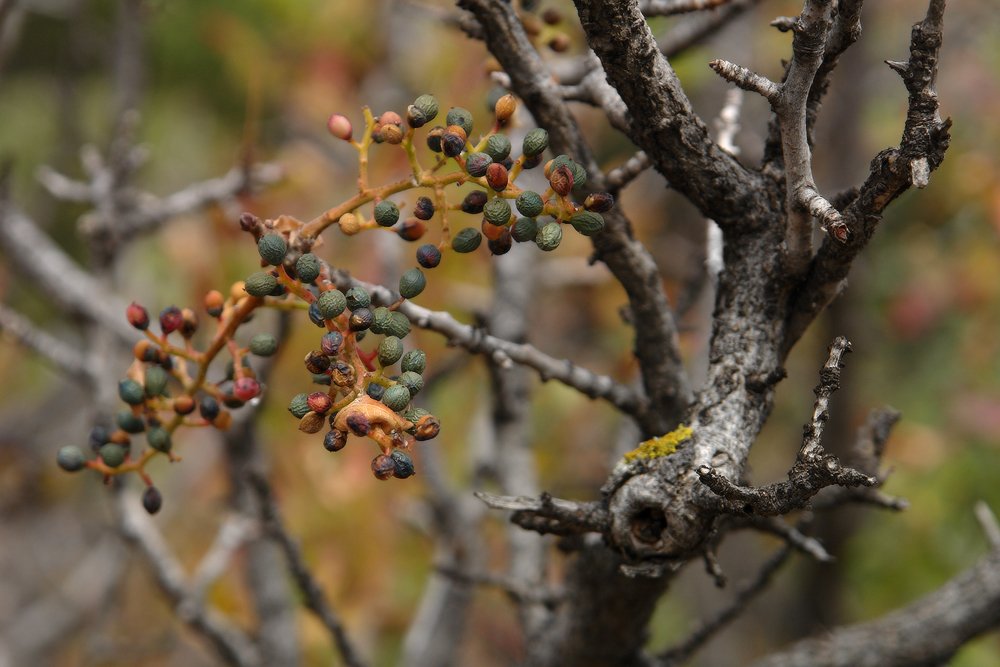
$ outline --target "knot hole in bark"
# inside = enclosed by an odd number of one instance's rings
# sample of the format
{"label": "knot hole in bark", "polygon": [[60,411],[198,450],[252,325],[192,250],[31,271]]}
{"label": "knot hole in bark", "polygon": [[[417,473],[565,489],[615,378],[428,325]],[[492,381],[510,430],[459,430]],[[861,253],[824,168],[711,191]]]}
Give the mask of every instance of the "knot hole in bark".
{"label": "knot hole in bark", "polygon": [[654,506],[645,506],[633,513],[630,520],[631,531],[636,539],[644,543],[653,545],[661,541],[663,533],[667,528],[668,524],[666,516],[662,508]]}

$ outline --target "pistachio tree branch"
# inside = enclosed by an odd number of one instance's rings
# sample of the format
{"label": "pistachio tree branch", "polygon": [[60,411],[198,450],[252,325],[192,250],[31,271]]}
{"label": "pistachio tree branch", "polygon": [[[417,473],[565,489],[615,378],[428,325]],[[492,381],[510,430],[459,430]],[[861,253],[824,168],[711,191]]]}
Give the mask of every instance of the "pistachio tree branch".
{"label": "pistachio tree branch", "polygon": [[129,346],[139,339],[139,334],[127,322],[123,316],[126,305],[104,288],[97,280],[87,273],[43,232],[34,221],[9,202],[0,201],[0,245],[10,263],[17,268],[20,275],[32,281],[33,286],[64,311],[82,316],[114,334]]}
{"label": "pistachio tree branch", "polygon": [[834,3],[830,0],[806,0],[801,15],[792,23],[793,39],[793,54],[782,83],[777,84],[745,68],[725,61],[716,60],[709,64],[721,76],[743,88],[761,94],[771,105],[779,127],[787,197],[787,215],[785,247],[787,269],[793,275],[800,275],[805,271],[812,254],[812,217],[818,218],[825,229],[841,242],[847,240],[847,227],[838,211],[817,190],[812,172],[812,159],[807,122],[807,110],[810,93],[823,60],[828,37],[833,25],[832,15]]}
{"label": "pistachio tree branch", "polygon": [[639,5],[640,10],[646,17],[663,16],[668,16],[712,9],[727,4],[730,0],[640,0]]}
{"label": "pistachio tree branch", "polygon": [[825,631],[823,636],[804,640],[754,663],[752,667],[913,667],[917,665],[943,665],[968,641],[1000,625],[1000,549],[994,548],[974,565],[939,588],[907,606],[872,621]]}
{"label": "pistachio tree branch", "polygon": [[[434,311],[405,300],[398,308],[414,325],[445,335],[450,344],[462,347],[471,352],[485,355],[502,368],[510,367],[512,363],[522,364],[536,370],[543,381],[556,380],[579,391],[590,398],[599,398],[607,401],[627,414],[638,415],[645,405],[634,391],[608,377],[594,373],[575,364],[569,360],[560,360],[545,354],[533,346],[525,343],[516,343],[493,336],[474,326],[461,323],[449,313],[442,311]],[[377,303],[390,304],[397,301],[397,295],[385,287],[356,280],[339,271],[335,277],[338,284],[344,286],[359,285],[365,288]]]}
{"label": "pistachio tree branch", "polygon": [[693,110],[672,67],[661,52],[636,0],[612,0],[607,2],[592,0],[576,0],[575,4],[590,46],[600,59],[610,83],[618,92],[628,109],[631,120],[629,138],[650,157],[653,164],[674,188],[694,203],[705,216],[716,220],[723,228],[735,226],[746,220],[746,211],[763,208],[763,202],[756,200],[764,191],[756,181],[760,177],[748,171],[713,141],[706,126]]}
{"label": "pistachio tree branch", "polygon": [[855,487],[860,486],[874,487],[880,482],[877,477],[842,465],[837,457],[827,453],[820,443],[828,416],[829,399],[839,387],[843,355],[851,349],[846,337],[838,337],[830,347],[828,358],[820,373],[820,381],[815,390],[817,398],[811,420],[806,426],[796,462],[788,473],[788,480],[757,488],[739,486],[707,465],[699,467],[697,472],[702,482],[718,496],[717,510],[726,513],[771,517],[783,515],[806,506],[820,490],[829,486]]}
{"label": "pistachio tree branch", "polygon": [[266,478],[250,470],[248,477],[251,487],[258,497],[260,513],[265,529],[281,547],[287,561],[289,570],[304,599],[304,604],[317,618],[331,636],[344,663],[349,667],[364,667],[365,663],[351,641],[340,619],[331,606],[325,594],[303,559],[300,548],[294,541],[285,528],[270,486]]}
{"label": "pistachio tree branch", "polygon": [[770,586],[776,574],[787,561],[792,552],[791,546],[785,545],[764,562],[753,579],[738,589],[731,602],[710,618],[705,621],[685,639],[678,644],[669,648],[658,655],[654,663],[658,667],[676,667],[686,663],[697,651],[746,610],[747,606]]}
{"label": "pistachio tree branch", "polygon": [[[645,247],[633,237],[630,223],[618,206],[605,214],[606,229],[593,237],[596,258],[606,264],[628,295],[632,323],[635,329],[634,352],[638,361],[647,400],[635,417],[648,434],[662,433],[678,422],[691,398],[688,379],[679,353],[676,324],[655,262]],[[511,78],[513,89],[523,100],[539,124],[548,130],[552,149],[557,153],[566,153],[582,164],[588,172],[587,188],[606,189],[601,171],[548,69],[529,39],[512,5],[484,0],[460,0],[459,5],[471,11],[483,27],[487,46]]]}
{"label": "pistachio tree branch", "polygon": [[141,507],[138,497],[131,493],[123,492],[118,494],[117,509],[121,516],[120,529],[124,538],[137,547],[151,569],[161,590],[176,607],[179,619],[207,639],[227,664],[243,667],[257,667],[262,665],[258,649],[250,637],[212,607],[205,604],[191,604],[192,592],[181,564],[171,552],[166,542],[150,518]]}
{"label": "pistachio tree branch", "polygon": [[60,372],[75,378],[92,387],[98,383],[98,370],[87,355],[81,355],[78,348],[37,327],[28,319],[10,307],[0,303],[0,332],[5,332],[24,347],[35,352]]}
{"label": "pistachio tree branch", "polygon": [[889,64],[902,78],[908,94],[908,110],[899,146],[881,151],[874,159],[867,179],[843,213],[849,232],[847,243],[831,242],[830,238],[825,239],[794,294],[786,332],[785,349],[790,349],[813,319],[839,292],[855,257],[868,243],[887,205],[912,185],[921,186],[925,184],[928,173],[940,166],[949,143],[950,119],[941,119],[935,85],[939,53],[942,43],[945,0],[930,0],[924,19],[912,28],[908,61]]}

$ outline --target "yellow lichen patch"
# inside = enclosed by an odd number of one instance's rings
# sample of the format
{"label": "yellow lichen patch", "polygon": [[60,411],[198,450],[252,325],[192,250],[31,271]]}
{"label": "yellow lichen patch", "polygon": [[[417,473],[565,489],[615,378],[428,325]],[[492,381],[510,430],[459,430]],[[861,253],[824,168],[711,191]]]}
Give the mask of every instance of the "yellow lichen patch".
{"label": "yellow lichen patch", "polygon": [[635,449],[624,455],[625,461],[630,463],[637,459],[644,459],[649,460],[666,456],[674,453],[679,445],[693,436],[693,429],[681,424],[677,429],[666,434],[643,442]]}

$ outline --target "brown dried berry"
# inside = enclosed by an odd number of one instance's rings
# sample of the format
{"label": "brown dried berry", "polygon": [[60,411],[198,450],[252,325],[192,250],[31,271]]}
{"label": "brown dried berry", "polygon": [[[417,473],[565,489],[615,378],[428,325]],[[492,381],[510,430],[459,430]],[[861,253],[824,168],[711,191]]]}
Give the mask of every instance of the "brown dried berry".
{"label": "brown dried berry", "polygon": [[508,186],[508,170],[501,163],[491,163],[486,170],[486,178],[487,182],[492,189],[498,192],[502,191]]}

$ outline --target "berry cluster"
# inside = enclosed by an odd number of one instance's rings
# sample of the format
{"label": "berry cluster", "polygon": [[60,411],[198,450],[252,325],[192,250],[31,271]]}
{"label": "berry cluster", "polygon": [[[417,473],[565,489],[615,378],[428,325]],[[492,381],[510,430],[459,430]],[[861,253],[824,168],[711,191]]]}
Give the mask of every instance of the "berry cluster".
{"label": "berry cluster", "polygon": [[[393,111],[375,117],[365,108],[365,129],[359,140],[354,140],[351,121],[336,113],[328,121],[329,132],[358,149],[358,194],[307,223],[285,216],[266,221],[246,212],[240,218],[240,228],[254,236],[262,268],[231,287],[228,298],[214,290],[205,297],[205,312],[217,321],[215,333],[202,351],[191,343],[199,322],[194,310],[170,306],[159,315],[160,334],[150,332],[148,311],[134,302],[126,311],[128,321],[147,336],[135,346],[135,360],[118,390],[127,407],[116,416],[116,428],[96,427],[90,435],[92,458],[76,445],[60,449],[56,460],[67,472],[90,468],[106,477],[135,471],[148,485],[142,503],[153,514],[163,501],[144,468],[158,454],[178,461],[172,450],[172,436],[179,426],[229,427],[230,411],[256,399],[263,392],[248,357],[274,355],[279,343],[269,334],[255,334],[244,348],[234,341],[237,331],[259,307],[306,310],[312,323],[321,329],[316,348],[305,355],[304,366],[318,390],[295,395],[287,408],[306,434],[325,430],[324,447],[333,453],[345,448],[350,434],[375,441],[380,452],[372,461],[373,474],[379,479],[411,477],[415,469],[410,453],[414,442],[435,438],[441,427],[436,417],[410,403],[423,386],[427,355],[421,350],[403,348],[411,323],[398,309],[405,299],[417,297],[427,286],[423,269],[437,268],[447,250],[465,254],[481,247],[483,236],[492,255],[506,254],[515,242],[533,242],[544,251],[554,250],[561,242],[565,224],[587,237],[601,231],[613,199],[606,193],[589,194],[580,205],[571,198],[587,183],[585,169],[563,154],[543,164],[549,187],[543,192],[521,189],[514,183],[522,171],[540,166],[549,141],[545,129],[532,129],[523,139],[520,156],[513,157],[511,140],[501,132],[517,110],[515,98],[508,93],[496,99],[492,128],[472,144],[473,118],[469,111],[455,107],[446,112],[445,124],[429,128],[425,139],[435,164],[425,168],[418,157],[413,134],[439,116],[439,102],[430,95],[421,95],[406,110],[405,119]],[[364,287],[337,288],[330,267],[312,251],[322,232],[335,223],[346,236],[367,230],[391,229],[405,241],[419,241],[436,218],[441,230],[441,240],[417,247],[416,266],[403,273],[398,285],[398,300],[376,305]],[[368,185],[369,151],[379,143],[404,149],[412,171],[407,179],[375,187]],[[452,234],[447,215],[457,211],[482,217],[479,228],[465,227]],[[208,382],[209,366],[224,349],[230,357],[223,379]],[[446,186],[479,185],[459,201],[448,201]],[[391,197],[420,189],[407,217],[401,215],[407,204]],[[133,451],[132,437],[145,433],[146,449]]]}

